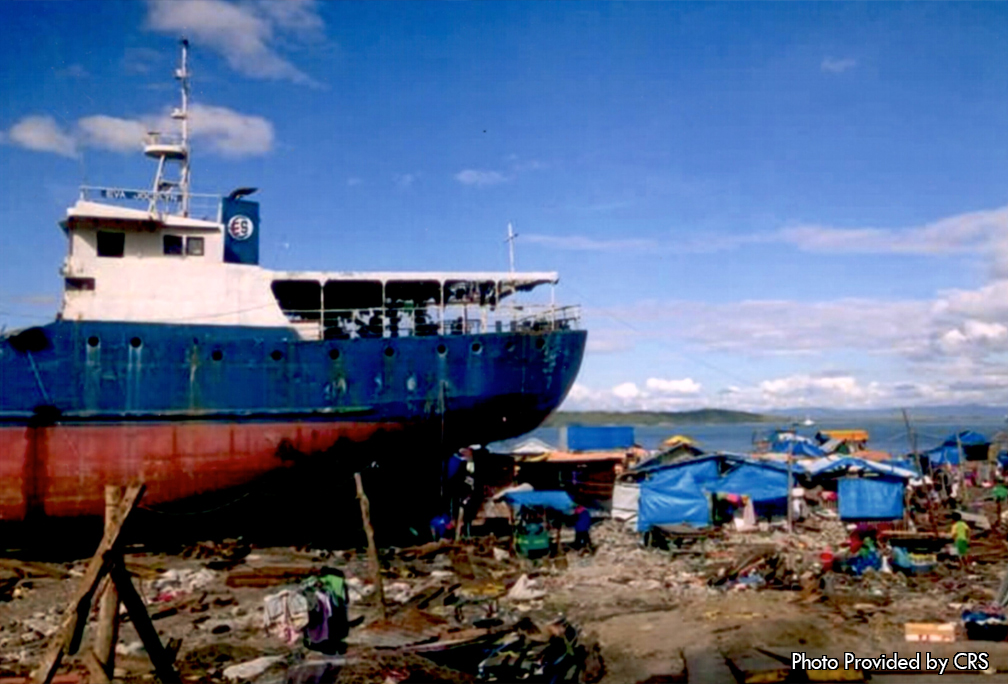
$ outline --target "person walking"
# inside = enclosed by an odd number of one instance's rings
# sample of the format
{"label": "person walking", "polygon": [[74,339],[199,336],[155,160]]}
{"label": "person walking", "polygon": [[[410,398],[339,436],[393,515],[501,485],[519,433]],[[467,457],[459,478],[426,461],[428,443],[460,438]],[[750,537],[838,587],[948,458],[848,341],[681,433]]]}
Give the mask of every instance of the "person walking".
{"label": "person walking", "polygon": [[575,519],[574,527],[575,533],[574,549],[579,550],[586,550],[589,552],[594,552],[594,546],[591,540],[590,531],[592,521],[590,512],[584,506],[577,506],[574,511]]}
{"label": "person walking", "polygon": [[969,546],[970,529],[967,523],[962,520],[959,512],[953,512],[951,516],[953,521],[950,532],[954,542],[957,554],[959,556],[961,565],[965,567],[967,561]]}

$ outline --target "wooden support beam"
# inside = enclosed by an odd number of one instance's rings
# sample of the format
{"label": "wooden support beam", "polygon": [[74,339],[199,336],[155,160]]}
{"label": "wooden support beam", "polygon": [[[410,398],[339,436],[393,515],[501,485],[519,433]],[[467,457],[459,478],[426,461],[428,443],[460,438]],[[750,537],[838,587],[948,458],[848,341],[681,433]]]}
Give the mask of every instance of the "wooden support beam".
{"label": "wooden support beam", "polygon": [[355,473],[354,477],[361,510],[362,518],[368,544],[368,553],[369,563],[376,591],[376,595],[382,618],[387,618],[387,614],[380,563],[374,538],[374,531],[370,520],[369,501],[364,491],[360,473]]}
{"label": "wooden support beam", "polygon": [[[108,582],[100,596],[99,615],[92,651],[107,678],[112,677],[115,657],[115,647],[118,640],[119,618],[119,597],[114,582]],[[116,518],[123,493],[122,488],[114,485],[105,485],[105,530],[106,534],[117,523]]]}
{"label": "wooden support beam", "polygon": [[32,677],[33,684],[50,684],[65,652],[74,653],[79,642],[81,633],[86,622],[94,592],[101,580],[108,571],[108,561],[114,554],[118,547],[123,524],[143,494],[145,487],[141,484],[133,484],[127,488],[120,505],[116,524],[107,530],[97,550],[80,581],[77,591],[68,607],[61,627],[53,636],[51,641]]}
{"label": "wooden support beam", "polygon": [[174,656],[164,648],[142,600],[131,582],[130,576],[120,561],[111,566],[110,573],[119,595],[142,642],[155,668],[155,673],[162,684],[180,684],[181,680],[174,668]]}

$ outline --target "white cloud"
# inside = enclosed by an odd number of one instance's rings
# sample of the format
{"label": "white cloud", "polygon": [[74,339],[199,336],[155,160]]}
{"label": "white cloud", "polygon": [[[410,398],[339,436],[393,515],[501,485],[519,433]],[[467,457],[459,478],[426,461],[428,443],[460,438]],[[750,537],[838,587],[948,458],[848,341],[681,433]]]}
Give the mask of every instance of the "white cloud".
{"label": "white cloud", "polygon": [[857,61],[852,58],[845,58],[839,59],[827,57],[822,60],[820,67],[822,71],[828,73],[833,73],[837,74],[845,72],[857,66]]}
{"label": "white cloud", "polygon": [[[72,130],[65,131],[49,116],[29,116],[22,119],[11,128],[7,136],[12,144],[38,151],[51,152],[74,158],[82,147],[125,153],[140,150],[148,130],[175,131],[175,125],[167,113],[131,119],[100,115],[89,116],[79,119]],[[272,148],[274,139],[273,123],[261,117],[243,114],[228,108],[199,104],[190,107],[191,135],[195,146],[226,157],[242,157],[266,154]]]}
{"label": "white cloud", "polygon": [[655,392],[666,394],[696,394],[700,392],[702,386],[691,378],[680,379],[678,380],[671,379],[649,378],[645,384],[646,388]]}
{"label": "white cloud", "polygon": [[272,123],[261,117],[242,114],[228,108],[196,104],[191,107],[191,118],[192,134],[194,139],[205,139],[213,150],[224,156],[238,157],[264,154],[272,148],[274,133]]}
{"label": "white cloud", "polygon": [[175,36],[184,35],[222,55],[232,69],[249,77],[276,80],[286,80],[301,84],[318,85],[315,81],[282,56],[277,49],[278,33],[290,33],[297,39],[304,40],[316,37],[324,27],[314,2],[295,0],[276,2],[234,3],[222,0],[149,0],[148,5],[147,26],[153,30]]}
{"label": "white cloud", "polygon": [[485,170],[466,169],[455,175],[455,179],[462,184],[478,187],[483,187],[495,185],[509,181],[508,177],[497,171]]}
{"label": "white cloud", "polygon": [[142,149],[143,141],[150,127],[139,121],[102,115],[96,115],[79,119],[77,123],[82,143],[91,147],[119,152],[134,152]]}
{"label": "white cloud", "polygon": [[564,236],[556,236],[537,234],[525,234],[524,238],[528,243],[538,244],[557,249],[575,251],[629,251],[648,250],[657,246],[657,242],[649,239],[597,239],[585,236],[576,235]]}
{"label": "white cloud", "polygon": [[77,145],[73,136],[62,129],[53,117],[44,115],[31,115],[23,118],[10,128],[6,136],[11,143],[34,151],[49,152],[72,158],[77,156]]}
{"label": "white cloud", "polygon": [[625,382],[612,388],[612,394],[619,399],[630,400],[638,398],[642,393],[634,382]]}
{"label": "white cloud", "polygon": [[396,185],[402,189],[408,189],[412,187],[418,178],[418,174],[408,173],[399,175],[395,179]]}
{"label": "white cloud", "polygon": [[346,183],[348,187],[354,187],[361,184],[362,180],[356,177],[348,177]]}

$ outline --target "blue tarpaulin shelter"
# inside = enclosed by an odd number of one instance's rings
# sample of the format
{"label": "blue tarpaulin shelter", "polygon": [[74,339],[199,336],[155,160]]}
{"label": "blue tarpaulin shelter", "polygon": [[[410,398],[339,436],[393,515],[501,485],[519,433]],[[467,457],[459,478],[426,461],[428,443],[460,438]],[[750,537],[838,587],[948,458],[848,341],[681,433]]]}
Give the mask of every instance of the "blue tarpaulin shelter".
{"label": "blue tarpaulin shelter", "polygon": [[[735,494],[750,497],[758,509],[762,508],[764,513],[776,511],[787,498],[787,479],[786,464],[753,460],[744,456],[728,454],[715,454],[677,462],[648,472],[648,477],[640,482],[638,530],[643,532],[658,524],[687,524],[706,527],[712,523],[709,494]],[[795,467],[795,477],[801,468]]]}
{"label": "blue tarpaulin shelter", "polygon": [[970,430],[964,430],[949,436],[943,441],[941,445],[930,450],[925,453],[932,466],[951,465],[960,465],[960,444],[962,448],[962,453],[969,460],[985,460],[987,450],[990,444],[990,440],[980,433]]}
{"label": "blue tarpaulin shelter", "polygon": [[565,491],[520,491],[505,494],[504,499],[513,506],[520,507],[538,507],[551,509],[564,513],[571,513],[575,507],[575,503]]}
{"label": "blue tarpaulin shelter", "polygon": [[839,515],[841,520],[894,520],[903,518],[905,482],[901,479],[886,477],[869,478],[861,477],[844,477],[838,481]]}
{"label": "blue tarpaulin shelter", "polygon": [[641,483],[638,510],[638,531],[645,532],[658,525],[667,524],[687,524],[699,527],[705,527],[711,524],[710,506],[706,496],[690,472],[679,472],[679,479],[666,478],[657,482],[650,480]]}

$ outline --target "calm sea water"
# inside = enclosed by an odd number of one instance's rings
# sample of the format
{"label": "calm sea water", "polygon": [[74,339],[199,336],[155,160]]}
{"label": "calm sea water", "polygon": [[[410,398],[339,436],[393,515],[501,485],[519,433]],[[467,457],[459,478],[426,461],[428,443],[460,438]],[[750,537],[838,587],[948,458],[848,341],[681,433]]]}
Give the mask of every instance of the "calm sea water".
{"label": "calm sea water", "polygon": [[[788,423],[743,423],[727,425],[712,425],[706,424],[667,426],[635,426],[635,437],[638,444],[649,449],[656,449],[664,439],[675,434],[686,435],[698,441],[700,447],[707,451],[750,452],[755,437],[768,435],[775,429],[791,428]],[[905,425],[902,420],[884,420],[877,419],[850,422],[825,420],[810,427],[798,426],[797,433],[812,437],[819,429],[866,429],[870,436],[868,447],[897,454],[907,453],[911,450]],[[974,430],[990,438],[1002,430],[1008,430],[1008,426],[1001,420],[973,419],[966,422],[915,421],[911,425],[917,436],[917,446],[922,450],[937,446],[948,436],[962,430]],[[502,443],[508,445],[533,436],[555,446],[559,444],[559,428],[539,428],[523,438]]]}

